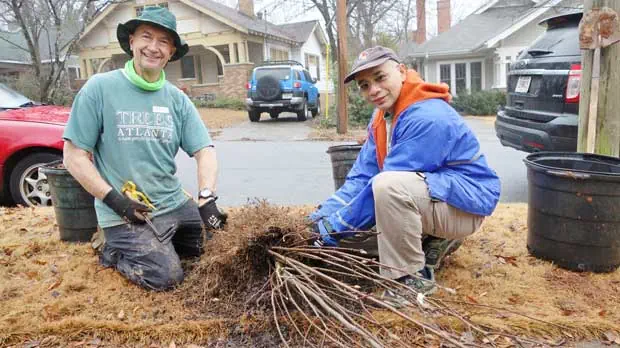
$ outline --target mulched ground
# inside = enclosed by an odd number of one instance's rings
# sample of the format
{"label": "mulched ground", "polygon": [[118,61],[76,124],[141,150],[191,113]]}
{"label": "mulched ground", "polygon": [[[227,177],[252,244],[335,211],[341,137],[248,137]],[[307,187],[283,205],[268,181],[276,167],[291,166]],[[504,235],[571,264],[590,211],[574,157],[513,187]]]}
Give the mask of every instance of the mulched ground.
{"label": "mulched ground", "polygon": [[[264,247],[278,242],[284,235],[292,236],[305,228],[303,218],[313,207],[281,207],[259,202],[253,205],[232,209],[229,227],[214,236],[205,254],[198,262],[186,263],[187,281],[176,291],[159,293],[145,291],[128,282],[112,269],[105,269],[98,265],[97,257],[88,244],[65,243],[60,241],[53,208],[0,208],[0,346],[31,347],[241,347],[272,347],[280,344],[267,305],[254,295],[261,294],[272,264],[266,256]],[[494,330],[537,338],[551,345],[571,346],[574,341],[595,339],[607,343],[620,343],[620,271],[604,274],[570,272],[528,255],[526,247],[527,229],[527,206],[523,204],[503,204],[461,248],[447,260],[446,268],[437,275],[439,284],[456,290],[456,294],[440,291],[435,297],[451,305],[473,323]],[[403,337],[418,334],[387,315],[386,318]],[[463,333],[463,343],[470,339],[467,328],[446,319],[446,327]],[[489,341],[499,347],[509,346],[503,337],[490,336]]]}

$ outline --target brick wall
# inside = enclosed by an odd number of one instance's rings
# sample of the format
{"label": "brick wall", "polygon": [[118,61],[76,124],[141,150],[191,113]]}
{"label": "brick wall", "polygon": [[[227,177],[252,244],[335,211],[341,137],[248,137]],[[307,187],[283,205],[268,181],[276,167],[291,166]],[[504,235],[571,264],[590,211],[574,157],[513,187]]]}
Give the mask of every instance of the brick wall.
{"label": "brick wall", "polygon": [[451,25],[451,4],[450,0],[438,0],[437,5],[438,27],[438,35],[450,29]]}
{"label": "brick wall", "polygon": [[415,34],[414,41],[418,44],[423,44],[426,40],[426,0],[416,0],[416,11],[417,31],[416,29]]}
{"label": "brick wall", "polygon": [[224,75],[219,84],[200,86],[192,86],[190,94],[194,97],[198,97],[207,94],[214,94],[218,98],[225,97],[243,100],[246,96],[247,92],[245,86],[249,80],[254,64],[246,64],[243,63],[239,64],[224,65]]}

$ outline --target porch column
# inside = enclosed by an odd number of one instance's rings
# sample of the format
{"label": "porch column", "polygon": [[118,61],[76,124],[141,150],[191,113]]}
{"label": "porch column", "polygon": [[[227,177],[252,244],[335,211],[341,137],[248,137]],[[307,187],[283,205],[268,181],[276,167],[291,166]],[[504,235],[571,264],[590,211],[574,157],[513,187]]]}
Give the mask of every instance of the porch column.
{"label": "porch column", "polygon": [[86,68],[86,78],[90,78],[93,74],[93,68],[91,59],[90,58],[85,60]]}
{"label": "porch column", "polygon": [[82,79],[86,79],[87,77],[87,72],[86,61],[85,59],[81,59],[80,62],[80,71],[79,78]]}
{"label": "porch column", "polygon": [[230,64],[238,63],[238,61],[234,43],[229,43],[229,48]]}
{"label": "porch column", "polygon": [[238,59],[239,63],[245,63],[248,61],[247,56],[246,45],[246,41],[242,41],[237,43],[238,51],[239,55]]}

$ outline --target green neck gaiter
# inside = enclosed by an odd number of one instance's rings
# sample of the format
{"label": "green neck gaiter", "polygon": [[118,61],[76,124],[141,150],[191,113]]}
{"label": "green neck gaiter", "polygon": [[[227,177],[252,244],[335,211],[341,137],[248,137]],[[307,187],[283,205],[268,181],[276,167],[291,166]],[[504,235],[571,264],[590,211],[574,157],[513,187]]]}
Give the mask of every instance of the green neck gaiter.
{"label": "green neck gaiter", "polygon": [[164,86],[165,82],[165,73],[162,69],[159,79],[155,82],[149,82],[144,79],[136,73],[133,62],[135,61],[132,59],[127,61],[125,65],[124,71],[129,80],[136,86],[144,90],[151,91],[156,91],[160,89]]}

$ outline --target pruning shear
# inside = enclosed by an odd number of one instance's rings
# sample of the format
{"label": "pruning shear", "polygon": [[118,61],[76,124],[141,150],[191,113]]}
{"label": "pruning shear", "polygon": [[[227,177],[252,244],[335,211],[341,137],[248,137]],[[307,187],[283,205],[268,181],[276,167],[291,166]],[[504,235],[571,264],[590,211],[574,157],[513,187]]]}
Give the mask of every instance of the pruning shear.
{"label": "pruning shear", "polygon": [[156,209],[146,194],[139,191],[135,183],[131,181],[126,181],[121,189],[121,192],[133,200],[141,203],[147,206],[154,211]]}
{"label": "pruning shear", "polygon": [[[151,202],[147,195],[137,189],[137,187],[135,183],[131,181],[126,181],[121,189],[121,193],[122,193],[131,199],[145,205],[151,209],[156,210],[155,206]],[[159,232],[147,214],[144,214],[145,221],[153,230],[157,236],[161,236]]]}

